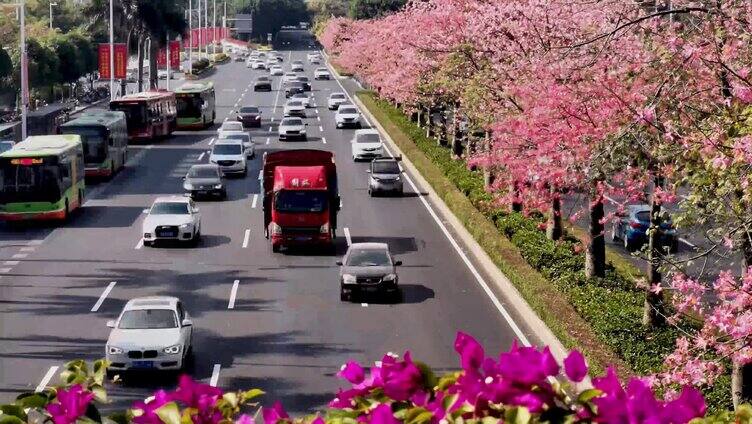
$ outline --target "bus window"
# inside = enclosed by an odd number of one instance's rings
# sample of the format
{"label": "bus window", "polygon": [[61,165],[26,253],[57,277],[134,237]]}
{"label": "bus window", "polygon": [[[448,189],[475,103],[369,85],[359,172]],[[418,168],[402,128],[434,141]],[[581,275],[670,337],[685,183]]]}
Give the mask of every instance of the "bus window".
{"label": "bus window", "polygon": [[149,112],[143,103],[133,103],[129,104],[121,103],[114,103],[112,106],[112,110],[125,112],[126,116],[126,120],[128,128],[142,128],[146,123],[147,119],[151,116],[150,111]]}
{"label": "bus window", "polygon": [[200,118],[202,114],[202,109],[203,101],[198,94],[192,94],[190,95],[182,95],[177,98],[177,105],[178,115],[181,117]]}
{"label": "bus window", "polygon": [[21,165],[12,164],[7,158],[0,163],[0,180],[2,184],[0,188],[0,203],[17,202],[57,202],[60,198],[59,172],[61,168],[57,165],[47,164]]}
{"label": "bus window", "polygon": [[76,134],[81,136],[84,152],[84,158],[86,163],[94,164],[103,162],[106,158],[107,154],[107,141],[106,143],[107,132],[105,128],[101,127],[64,127],[64,133],[69,134]]}

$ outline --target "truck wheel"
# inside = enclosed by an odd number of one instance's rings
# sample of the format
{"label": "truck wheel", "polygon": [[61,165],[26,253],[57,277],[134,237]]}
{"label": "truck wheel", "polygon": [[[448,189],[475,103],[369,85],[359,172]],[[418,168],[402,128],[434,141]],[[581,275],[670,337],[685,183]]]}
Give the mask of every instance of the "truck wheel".
{"label": "truck wheel", "polygon": [[341,289],[340,292],[340,301],[345,302],[350,300],[350,297],[348,293],[343,289]]}

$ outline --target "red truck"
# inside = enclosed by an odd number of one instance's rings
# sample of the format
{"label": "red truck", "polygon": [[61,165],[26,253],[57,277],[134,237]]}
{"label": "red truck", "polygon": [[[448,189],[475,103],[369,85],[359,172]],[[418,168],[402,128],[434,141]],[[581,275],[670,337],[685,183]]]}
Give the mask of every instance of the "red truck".
{"label": "red truck", "polygon": [[298,149],[267,153],[264,157],[262,173],[263,203],[265,237],[271,240],[272,250],[277,253],[282,247],[299,246],[322,246],[328,248],[333,248],[336,235],[337,217],[340,205],[334,156],[332,152],[310,149]]}

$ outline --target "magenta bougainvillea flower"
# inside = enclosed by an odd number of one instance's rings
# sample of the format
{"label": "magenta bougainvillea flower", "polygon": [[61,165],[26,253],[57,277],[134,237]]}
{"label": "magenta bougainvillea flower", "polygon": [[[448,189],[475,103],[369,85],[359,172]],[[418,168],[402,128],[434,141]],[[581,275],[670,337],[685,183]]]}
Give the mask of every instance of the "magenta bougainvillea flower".
{"label": "magenta bougainvillea flower", "polygon": [[276,401],[271,408],[263,408],[262,413],[265,424],[271,424],[276,423],[283,420],[289,420],[289,416],[279,401]]}
{"label": "magenta bougainvillea flower", "polygon": [[162,422],[156,413],[156,410],[168,403],[172,400],[170,396],[165,390],[159,390],[154,394],[153,399],[147,402],[139,401],[134,403],[133,410],[140,410],[140,415],[134,417],[133,420],[134,424],[161,424]]}
{"label": "magenta bougainvillea flower", "polygon": [[47,404],[47,411],[51,414],[54,424],[70,424],[75,423],[77,419],[85,414],[89,404],[94,397],[93,393],[85,391],[81,385],[75,385],[67,389],[62,389],[58,390],[55,403]]}
{"label": "magenta bougainvillea flower", "polygon": [[572,351],[563,362],[566,376],[571,380],[578,383],[584,380],[587,375],[588,369],[583,355],[577,351]]}

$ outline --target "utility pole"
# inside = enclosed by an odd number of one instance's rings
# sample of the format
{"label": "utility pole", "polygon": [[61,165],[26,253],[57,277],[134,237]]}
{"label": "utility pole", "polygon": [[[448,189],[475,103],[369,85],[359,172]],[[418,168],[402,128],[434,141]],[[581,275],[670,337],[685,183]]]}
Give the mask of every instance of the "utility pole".
{"label": "utility pole", "polygon": [[213,54],[216,55],[217,36],[216,17],[216,0],[213,0],[213,28],[212,26],[213,32]]}
{"label": "utility pole", "polygon": [[52,11],[53,6],[57,6],[58,4],[54,2],[50,2],[49,7],[49,20],[50,30],[54,29],[53,28],[53,9]]}
{"label": "utility pole", "polygon": [[25,19],[25,0],[21,0],[18,5],[20,9],[19,13],[20,23],[20,39],[21,73],[21,115],[22,119],[21,126],[21,137],[23,141],[27,138],[27,119],[29,100],[28,64],[28,58],[26,44]]}
{"label": "utility pole", "polygon": [[208,49],[208,0],[204,0],[204,21],[206,28],[207,26],[206,36],[206,40],[205,53],[208,58],[208,54],[209,56]]}
{"label": "utility pole", "polygon": [[109,3],[109,61],[110,83],[110,90],[111,100],[115,100],[114,79],[114,12],[113,1],[115,0],[110,0]]}
{"label": "utility pole", "polygon": [[201,18],[202,14],[201,11],[201,7],[202,1],[198,0],[198,10],[197,8],[198,14],[198,41],[197,45],[198,49],[198,54],[200,60],[201,57],[201,44],[203,39],[202,34]]}
{"label": "utility pole", "polygon": [[170,44],[169,33],[166,37],[166,70],[167,74],[166,81],[166,88],[169,92],[170,88],[170,81],[171,77],[170,70],[170,64],[171,60],[170,51]]}
{"label": "utility pole", "polygon": [[188,56],[189,66],[188,64],[189,73],[192,74],[192,46],[194,39],[192,29],[192,12],[193,14],[192,5],[192,0],[189,0],[189,8],[188,12],[189,18],[189,37],[188,52]]}

